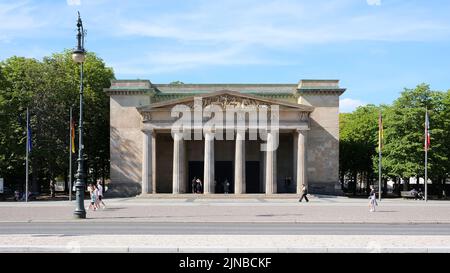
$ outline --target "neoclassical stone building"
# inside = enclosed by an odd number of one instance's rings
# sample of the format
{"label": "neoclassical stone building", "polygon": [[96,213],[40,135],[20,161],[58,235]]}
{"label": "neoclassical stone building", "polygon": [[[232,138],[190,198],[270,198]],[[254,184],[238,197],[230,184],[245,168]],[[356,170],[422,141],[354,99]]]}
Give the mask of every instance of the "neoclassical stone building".
{"label": "neoclassical stone building", "polygon": [[[340,186],[338,177],[339,161],[339,96],[346,90],[339,87],[339,80],[302,80],[297,84],[154,84],[147,80],[113,80],[110,88],[104,90],[110,96],[110,130],[111,182],[108,193],[123,196],[131,196],[141,194],[183,194],[192,192],[191,180],[195,177],[200,178],[203,183],[203,194],[219,194],[225,192],[224,182],[229,181],[229,194],[248,194],[255,193],[266,194],[299,193],[302,185],[306,185],[311,193],[340,194]],[[251,136],[252,128],[239,129],[224,121],[222,125],[204,130],[213,115],[203,115],[201,121],[190,128],[201,131],[201,138],[185,139],[183,133],[172,133],[171,129],[181,116],[170,113],[175,105],[184,105],[192,109],[200,98],[201,106],[216,105],[224,109],[230,105],[240,107],[249,105],[268,108],[274,105],[278,106],[278,148],[273,151],[263,151],[260,144],[274,144],[274,132],[266,131],[265,138]],[[276,118],[269,116],[267,123],[271,124]],[[262,123],[261,116],[256,116],[258,126]],[[247,123],[252,118],[250,114],[244,118]],[[223,139],[216,136],[223,129]],[[233,138],[224,137],[229,133]],[[235,125],[240,118],[236,116]]]}

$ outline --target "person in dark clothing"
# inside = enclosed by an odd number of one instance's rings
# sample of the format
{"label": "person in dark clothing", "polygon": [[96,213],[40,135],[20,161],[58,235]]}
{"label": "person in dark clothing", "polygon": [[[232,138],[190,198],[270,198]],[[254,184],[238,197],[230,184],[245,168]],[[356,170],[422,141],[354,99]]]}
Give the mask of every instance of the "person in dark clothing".
{"label": "person in dark clothing", "polygon": [[305,198],[306,202],[310,202],[309,201],[307,197],[308,192],[306,187],[304,184],[302,187],[302,194],[300,200],[299,198],[299,202],[302,202],[303,198]]}
{"label": "person in dark clothing", "polygon": [[191,180],[192,193],[196,193],[196,179],[198,178],[194,177],[192,181]]}
{"label": "person in dark clothing", "polygon": [[196,192],[198,193],[202,193],[202,183],[200,179],[196,179]]}

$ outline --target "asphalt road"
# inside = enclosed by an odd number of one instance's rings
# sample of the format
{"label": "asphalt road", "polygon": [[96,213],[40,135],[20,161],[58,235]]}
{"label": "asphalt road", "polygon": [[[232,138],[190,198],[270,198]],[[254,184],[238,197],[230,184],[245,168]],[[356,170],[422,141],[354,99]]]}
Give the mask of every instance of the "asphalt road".
{"label": "asphalt road", "polygon": [[60,222],[56,223],[42,222],[10,222],[6,223],[0,223],[0,235],[17,234],[48,235],[56,235],[65,236],[102,234],[106,235],[184,235],[182,234],[191,235],[197,234],[208,235],[213,235],[217,234],[224,235],[230,234],[239,235],[450,235],[450,224],[312,224],[284,223],[164,223],[132,222],[128,223],[122,222]]}

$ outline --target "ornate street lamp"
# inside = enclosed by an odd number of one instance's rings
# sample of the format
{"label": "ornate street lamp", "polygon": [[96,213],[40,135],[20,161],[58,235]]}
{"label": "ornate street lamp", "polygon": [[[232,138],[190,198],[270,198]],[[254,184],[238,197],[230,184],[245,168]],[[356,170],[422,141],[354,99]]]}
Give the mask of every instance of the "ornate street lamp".
{"label": "ornate street lamp", "polygon": [[72,55],[73,61],[80,64],[80,103],[79,126],[79,139],[78,164],[78,169],[76,175],[75,174],[76,180],[75,184],[76,192],[76,208],[74,212],[74,217],[77,218],[82,219],[86,218],[86,211],[84,205],[85,179],[86,177],[84,167],[84,159],[83,154],[84,150],[83,139],[83,64],[85,60],[84,37],[84,31],[79,11],[78,14],[77,29],[78,29],[77,36],[77,42],[78,40],[77,48],[73,50]]}

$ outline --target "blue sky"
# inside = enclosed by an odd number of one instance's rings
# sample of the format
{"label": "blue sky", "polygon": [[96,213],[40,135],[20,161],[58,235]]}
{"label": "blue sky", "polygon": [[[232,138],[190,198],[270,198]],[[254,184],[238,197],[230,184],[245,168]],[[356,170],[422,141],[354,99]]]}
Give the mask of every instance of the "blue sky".
{"label": "blue sky", "polygon": [[341,84],[347,90],[341,98],[341,112],[351,111],[358,105],[369,103],[391,103],[405,87],[412,88],[422,82],[429,83],[434,90],[450,90],[450,0],[359,0],[287,1],[243,0],[211,1],[203,0],[166,1],[76,0],[0,0],[0,60],[16,55],[37,58],[74,47],[76,42],[76,11],[80,11],[87,34],[86,48],[97,53],[107,64],[113,68],[118,79],[148,79],[155,83],[167,83],[178,80],[188,83],[296,83],[301,79],[341,79]]}

